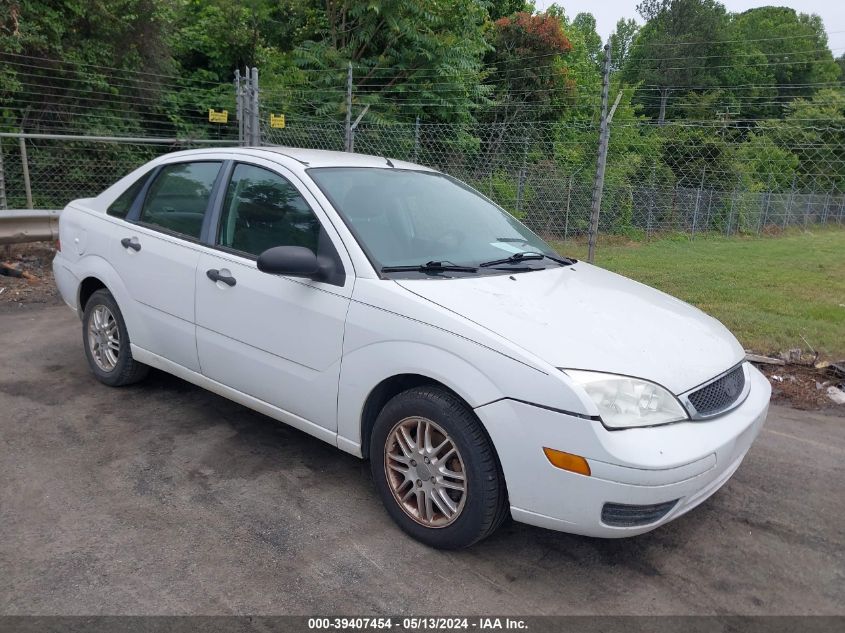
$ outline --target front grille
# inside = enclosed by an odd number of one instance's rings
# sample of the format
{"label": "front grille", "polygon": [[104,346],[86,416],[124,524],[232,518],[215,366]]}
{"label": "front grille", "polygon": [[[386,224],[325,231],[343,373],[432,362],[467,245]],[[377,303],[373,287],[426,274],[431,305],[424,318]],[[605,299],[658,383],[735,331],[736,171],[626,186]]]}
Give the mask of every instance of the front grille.
{"label": "front grille", "polygon": [[739,365],[733,370],[716,380],[689,395],[688,400],[693,406],[698,417],[714,415],[731,407],[741,395],[745,386],[745,375],[743,366]]}
{"label": "front grille", "polygon": [[615,503],[605,503],[602,509],[601,521],[608,526],[621,527],[636,527],[650,524],[658,521],[666,515],[676,504],[677,500],[648,505],[631,505]]}

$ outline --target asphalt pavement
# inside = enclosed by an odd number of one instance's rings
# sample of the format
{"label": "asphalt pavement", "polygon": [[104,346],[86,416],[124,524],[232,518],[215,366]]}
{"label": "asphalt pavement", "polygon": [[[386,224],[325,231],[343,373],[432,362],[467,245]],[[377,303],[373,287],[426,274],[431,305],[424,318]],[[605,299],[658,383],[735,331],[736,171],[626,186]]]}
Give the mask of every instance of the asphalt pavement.
{"label": "asphalt pavement", "polygon": [[0,313],[0,614],[487,614],[845,614],[845,417],[773,407],[763,431],[732,481],[699,508],[654,532],[630,539],[604,540],[561,534],[508,521],[493,537],[464,552],[438,552],[415,542],[395,528],[378,501],[365,463],[311,437],[173,377],[155,371],[143,384],[116,390],[98,384],[87,369],[82,350],[80,323],[65,306],[5,306]]}

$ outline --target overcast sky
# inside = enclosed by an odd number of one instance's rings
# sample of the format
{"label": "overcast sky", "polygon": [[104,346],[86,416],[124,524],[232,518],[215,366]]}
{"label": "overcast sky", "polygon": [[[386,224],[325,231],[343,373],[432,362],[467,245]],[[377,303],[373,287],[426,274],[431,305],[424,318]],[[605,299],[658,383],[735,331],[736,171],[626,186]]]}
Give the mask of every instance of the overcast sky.
{"label": "overcast sky", "polygon": [[[739,12],[755,7],[771,5],[792,7],[798,12],[819,14],[823,20],[834,56],[838,57],[845,49],[845,3],[841,0],[782,0],[778,1],[730,0],[720,0],[730,12]],[[613,32],[616,22],[621,18],[634,18],[641,24],[642,20],[635,10],[639,0],[557,0],[556,4],[562,6],[568,16],[572,17],[581,12],[590,12],[596,17],[598,33],[605,39]],[[552,4],[554,0],[536,0],[536,7],[541,10]]]}

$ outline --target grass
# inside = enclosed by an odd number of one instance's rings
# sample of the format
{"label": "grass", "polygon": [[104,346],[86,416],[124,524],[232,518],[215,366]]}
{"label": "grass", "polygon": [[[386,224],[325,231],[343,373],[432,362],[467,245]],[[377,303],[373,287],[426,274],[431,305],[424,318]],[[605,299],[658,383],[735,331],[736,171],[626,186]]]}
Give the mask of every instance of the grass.
{"label": "grass", "polygon": [[[836,360],[845,358],[845,230],[838,228],[821,228],[809,231],[789,232],[777,237],[704,237],[691,241],[687,238],[667,238],[644,242],[629,242],[617,239],[598,243],[595,264],[664,291],[695,305],[724,323],[747,349],[766,354],[797,348],[817,350],[821,356]],[[586,260],[587,245],[579,242],[554,243],[559,252]]]}

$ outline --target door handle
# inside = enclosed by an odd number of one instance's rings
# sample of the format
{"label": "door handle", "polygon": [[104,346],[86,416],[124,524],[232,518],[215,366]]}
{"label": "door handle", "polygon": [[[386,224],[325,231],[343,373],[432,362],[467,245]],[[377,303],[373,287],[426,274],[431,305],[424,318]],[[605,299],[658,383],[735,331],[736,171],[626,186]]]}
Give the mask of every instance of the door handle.
{"label": "door handle", "polygon": [[231,287],[236,285],[236,280],[233,276],[221,275],[219,270],[215,269],[209,269],[206,273],[208,278],[215,282],[221,282],[230,286]]}
{"label": "door handle", "polygon": [[130,248],[136,251],[136,252],[141,250],[141,246],[139,242],[138,242],[136,238],[123,238],[121,241],[122,246],[125,248]]}

